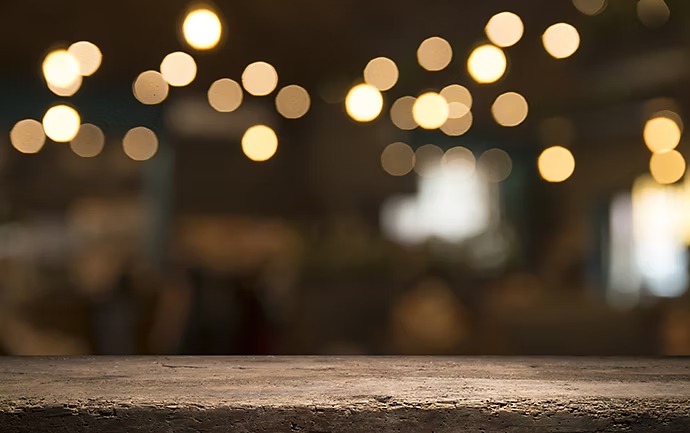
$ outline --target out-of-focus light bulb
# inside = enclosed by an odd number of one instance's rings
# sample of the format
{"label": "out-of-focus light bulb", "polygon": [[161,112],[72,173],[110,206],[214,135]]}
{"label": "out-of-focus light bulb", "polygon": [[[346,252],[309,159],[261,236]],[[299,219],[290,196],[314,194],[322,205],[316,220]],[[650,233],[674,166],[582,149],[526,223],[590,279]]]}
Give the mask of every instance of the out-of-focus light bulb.
{"label": "out-of-focus light bulb", "polygon": [[241,86],[234,80],[227,78],[216,80],[210,87],[207,94],[209,103],[216,111],[223,112],[231,112],[236,110],[241,104],[243,100],[243,94]]}
{"label": "out-of-focus light bulb", "polygon": [[655,181],[662,185],[675,183],[681,179],[685,173],[686,167],[686,163],[683,156],[677,150],[667,150],[669,151],[658,152],[653,154],[650,160],[650,172]]}
{"label": "out-of-focus light bulb", "polygon": [[448,103],[449,107],[449,119],[458,119],[466,115],[472,107],[473,99],[471,94],[468,89],[463,86],[456,84],[452,84],[441,90],[440,95],[444,97]]}
{"label": "out-of-focus light bulb", "polygon": [[268,160],[276,153],[278,146],[278,139],[273,129],[265,125],[256,125],[249,128],[242,137],[242,150],[247,157],[253,161],[260,162]]}
{"label": "out-of-focus light bulb", "polygon": [[61,88],[68,88],[79,78],[80,74],[79,62],[66,50],[57,50],[48,54],[44,60],[42,67],[43,74],[46,81],[56,87]]}
{"label": "out-of-focus light bulb", "polygon": [[538,167],[540,174],[544,180],[553,183],[557,183],[565,181],[573,174],[575,167],[575,160],[571,152],[566,148],[559,146],[553,146],[543,151],[538,159]]}
{"label": "out-of-focus light bulb", "polygon": [[404,143],[400,142],[396,142],[387,146],[382,153],[381,158],[382,167],[386,172],[392,176],[403,176],[409,173],[413,169],[415,162],[415,154],[411,147]]}
{"label": "out-of-focus light bulb", "polygon": [[429,71],[439,71],[445,69],[451,61],[453,53],[451,45],[445,39],[436,36],[424,40],[420,45],[417,52],[417,56],[420,66]]}
{"label": "out-of-focus light bulb", "polygon": [[175,87],[183,87],[188,85],[195,79],[197,72],[197,66],[191,55],[183,52],[175,52],[167,55],[163,60],[160,66],[160,71],[162,76],[169,85]]}
{"label": "out-of-focus light bulb", "polygon": [[476,48],[470,55],[467,64],[469,73],[475,81],[481,84],[486,84],[493,83],[500,79],[504,74],[507,66],[507,61],[505,55],[501,49],[493,45],[487,44]]}
{"label": "out-of-focus light bulb", "polygon": [[41,123],[33,119],[25,119],[16,123],[10,132],[10,140],[13,147],[21,153],[32,154],[39,152],[43,147],[45,143],[45,134]]}
{"label": "out-of-focus light bulb", "polygon": [[209,9],[204,8],[194,10],[187,15],[183,23],[183,35],[188,44],[193,48],[199,50],[208,50],[217,46],[221,38],[222,32],[222,24],[217,14]]}
{"label": "out-of-focus light bulb", "polygon": [[510,92],[499,95],[492,106],[492,114],[497,123],[506,127],[513,127],[522,123],[526,118],[528,114],[528,106],[527,102],[523,96],[514,92]]}
{"label": "out-of-focus light bulb", "polygon": [[83,81],[82,76],[78,76],[76,80],[68,87],[60,87],[56,86],[49,82],[47,82],[47,87],[55,94],[59,96],[66,97],[70,97],[74,95],[80,88]]}
{"label": "out-of-focus light bulb", "polygon": [[395,126],[402,130],[413,130],[418,126],[413,117],[412,110],[414,104],[417,99],[411,96],[403,96],[394,102],[390,110],[390,116],[392,121]]}
{"label": "out-of-focus light bulb", "polygon": [[102,54],[99,48],[93,43],[86,41],[81,41],[73,44],[69,47],[68,51],[77,61],[79,68],[79,74],[82,76],[90,76],[96,72],[100,66],[102,61]]}
{"label": "out-of-focus light bulb", "polygon": [[383,105],[383,98],[379,90],[368,84],[360,84],[353,87],[348,93],[345,100],[346,111],[351,118],[359,122],[368,122],[377,118],[381,112]]}
{"label": "out-of-focus light bulb", "polygon": [[137,100],[146,105],[152,105],[159,104],[167,98],[169,91],[169,86],[167,82],[159,72],[155,71],[146,71],[139,75],[133,84],[133,93]]}
{"label": "out-of-focus light bulb", "polygon": [[364,71],[364,79],[366,83],[371,85],[382,91],[386,91],[392,88],[397,83],[399,75],[398,67],[391,59],[384,57],[379,57],[371,60],[367,65]]}
{"label": "out-of-focus light bulb", "polygon": [[485,31],[490,41],[495,45],[502,48],[513,46],[522,38],[524,31],[524,26],[522,21],[519,16],[511,12],[502,12],[493,16],[486,25]]}
{"label": "out-of-focus light bulb", "polygon": [[143,161],[148,160],[154,156],[157,152],[159,144],[158,138],[154,132],[146,127],[141,126],[130,129],[123,138],[123,150],[127,156],[136,161]]}
{"label": "out-of-focus light bulb", "polygon": [[276,97],[276,109],[282,116],[288,119],[295,119],[303,117],[308,111],[311,104],[311,100],[308,92],[300,86],[296,85],[290,85],[281,89]]}
{"label": "out-of-focus light bulb", "polygon": [[90,158],[99,155],[103,148],[105,143],[105,137],[102,131],[99,127],[92,124],[82,124],[77,135],[70,141],[70,146],[73,152],[77,155],[84,158]]}
{"label": "out-of-focus light bulb", "polygon": [[255,62],[246,67],[242,75],[242,84],[246,91],[252,95],[257,96],[265,96],[274,91],[277,86],[278,80],[278,75],[275,68],[271,64],[264,62]]}
{"label": "out-of-focus light bulb", "polygon": [[56,105],[47,110],[42,122],[45,134],[55,142],[67,142],[73,139],[77,134],[80,128],[81,120],[77,111],[72,107],[65,105]]}
{"label": "out-of-focus light bulb", "polygon": [[543,44],[547,52],[553,57],[557,59],[563,59],[572,56],[578,50],[580,43],[580,35],[575,27],[566,23],[558,23],[547,28],[542,37]]}
{"label": "out-of-focus light bulb", "polygon": [[419,126],[425,129],[438,129],[448,120],[449,112],[448,104],[444,97],[437,93],[429,92],[418,97],[413,106],[413,117]]}
{"label": "out-of-focus light bulb", "polygon": [[661,152],[675,149],[679,144],[681,137],[681,130],[678,124],[670,118],[666,117],[656,117],[647,121],[644,128],[643,136],[646,144],[650,151],[655,152]]}

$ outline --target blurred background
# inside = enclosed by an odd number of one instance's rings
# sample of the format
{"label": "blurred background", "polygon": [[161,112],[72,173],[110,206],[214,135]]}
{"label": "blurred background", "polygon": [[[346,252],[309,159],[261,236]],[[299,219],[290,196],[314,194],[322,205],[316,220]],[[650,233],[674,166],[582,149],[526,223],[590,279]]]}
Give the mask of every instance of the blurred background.
{"label": "blurred background", "polygon": [[0,9],[2,67],[0,80],[0,354],[513,354],[690,355],[689,247],[690,243],[690,176],[685,175],[690,146],[683,132],[690,102],[690,2],[682,0],[361,1],[164,1],[4,0]]}

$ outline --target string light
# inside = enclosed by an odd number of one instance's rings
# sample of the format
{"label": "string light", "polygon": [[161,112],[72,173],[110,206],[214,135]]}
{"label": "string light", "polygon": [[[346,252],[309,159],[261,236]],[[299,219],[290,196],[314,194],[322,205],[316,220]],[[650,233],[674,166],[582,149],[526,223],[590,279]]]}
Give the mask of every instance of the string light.
{"label": "string light", "polygon": [[125,135],[123,141],[123,149],[126,155],[133,160],[138,161],[146,161],[153,157],[157,152],[159,144],[156,134],[151,130],[145,127],[141,126],[130,129]]}
{"label": "string light", "polygon": [[514,92],[509,92],[501,95],[496,99],[492,106],[492,114],[497,123],[506,127],[513,127],[519,125],[526,119],[528,112],[528,106],[527,102],[523,96]]}
{"label": "string light", "polygon": [[188,85],[195,79],[197,72],[197,67],[195,62],[191,55],[183,52],[175,52],[167,55],[163,60],[160,66],[160,71],[162,76],[169,85],[175,87],[183,87]]}
{"label": "string light", "polygon": [[449,113],[448,117],[451,119],[458,119],[466,115],[472,107],[473,99],[471,94],[468,89],[463,86],[456,84],[452,84],[441,90],[440,95],[444,97],[448,103],[449,109]]}
{"label": "string light", "polygon": [[264,96],[270,94],[277,87],[278,79],[277,71],[275,69],[271,64],[260,61],[251,64],[246,67],[242,75],[242,84],[246,91],[252,95],[257,96]]}
{"label": "string light", "polygon": [[159,72],[150,70],[152,71],[145,71],[139,75],[133,84],[133,93],[136,99],[142,103],[148,105],[152,105],[159,104],[167,98],[169,91],[169,86],[167,82]]}
{"label": "string light", "polygon": [[487,44],[478,47],[471,53],[467,63],[469,73],[475,81],[481,84],[486,84],[493,83],[500,79],[504,74],[507,66],[507,61],[505,55],[501,49],[493,45]]}
{"label": "string light", "polygon": [[66,105],[56,105],[47,110],[42,122],[45,134],[55,142],[67,142],[73,139],[77,134],[79,130],[81,121],[79,114],[75,109]]}
{"label": "string light", "polygon": [[655,153],[651,156],[650,163],[650,173],[656,182],[663,185],[672,184],[680,180],[685,173],[686,167],[686,163],[682,155],[677,150],[669,150]]}
{"label": "string light", "polygon": [[217,46],[221,38],[222,32],[222,25],[220,20],[216,13],[206,8],[201,8],[190,12],[185,18],[183,25],[183,35],[188,44],[193,48],[199,50],[208,50]]}
{"label": "string light", "polygon": [[58,88],[68,88],[77,80],[80,75],[80,71],[79,64],[75,58],[66,50],[56,50],[47,55],[42,65],[42,69],[45,80],[49,83]]}
{"label": "string light", "polygon": [[538,159],[538,167],[540,174],[544,180],[554,183],[562,182],[566,180],[573,174],[575,167],[575,160],[571,152],[566,148],[559,146],[553,146],[543,151]]}
{"label": "string light", "polygon": [[364,79],[366,83],[371,85],[382,91],[386,91],[392,88],[397,83],[399,75],[398,67],[391,59],[384,57],[378,57],[370,61],[365,68],[364,73]]}
{"label": "string light", "polygon": [[256,125],[249,128],[242,137],[242,150],[247,157],[253,161],[260,162],[268,160],[276,153],[278,145],[278,140],[274,130],[265,125]]}
{"label": "string light", "polygon": [[233,112],[240,106],[243,100],[243,94],[241,86],[235,81],[228,78],[216,80],[210,87],[207,94],[209,103],[216,111],[223,112]]}
{"label": "string light", "polygon": [[33,119],[25,119],[16,123],[10,132],[10,140],[13,147],[21,153],[30,154],[38,153],[43,147],[45,143],[45,134],[41,123]]}
{"label": "string light", "polygon": [[678,124],[670,118],[666,117],[655,117],[646,122],[643,133],[644,141],[651,152],[660,152],[675,149],[679,144],[681,137],[681,130]]}
{"label": "string light", "polygon": [[382,167],[386,172],[392,176],[403,176],[409,173],[413,168],[415,164],[415,154],[409,145],[401,142],[396,142],[387,146],[382,153],[381,158]]}
{"label": "string light", "polygon": [[105,137],[102,131],[98,126],[91,124],[82,124],[77,135],[71,140],[70,145],[71,150],[80,157],[87,158],[95,157],[100,154],[104,146],[105,141]]}
{"label": "string light", "polygon": [[542,41],[547,52],[553,57],[557,59],[563,59],[571,56],[578,50],[580,43],[580,37],[576,28],[570,24],[564,23],[558,23],[548,27],[542,37]]}
{"label": "string light", "polygon": [[425,129],[438,129],[448,120],[449,112],[448,102],[439,93],[429,92],[418,97],[413,106],[412,114],[414,119],[418,125]]}
{"label": "string light", "polygon": [[404,96],[394,102],[390,110],[391,120],[395,126],[402,130],[412,130],[418,127],[418,126],[412,114],[412,109],[416,100],[417,99],[411,96]]}
{"label": "string light", "polygon": [[522,21],[519,16],[511,12],[503,12],[493,16],[486,25],[485,31],[490,41],[495,45],[502,48],[513,46],[522,38],[524,31],[524,26]]}
{"label": "string light", "polygon": [[300,86],[296,85],[290,85],[283,88],[279,91],[275,101],[277,110],[282,116],[288,119],[295,119],[303,117],[309,110],[311,104],[311,100],[308,92]]}
{"label": "string light", "polygon": [[68,49],[69,54],[71,54],[78,63],[79,73],[82,76],[90,76],[98,70],[102,61],[102,54],[99,48],[93,43],[86,41],[80,41],[71,45]]}
{"label": "string light", "polygon": [[417,56],[420,66],[429,71],[439,71],[445,69],[452,59],[453,52],[450,44],[443,38],[435,36],[424,40],[420,45],[417,51]]}
{"label": "string light", "polygon": [[368,122],[377,118],[383,107],[383,98],[378,89],[368,84],[360,84],[353,87],[348,93],[345,100],[346,110],[349,116],[353,119],[359,122]]}

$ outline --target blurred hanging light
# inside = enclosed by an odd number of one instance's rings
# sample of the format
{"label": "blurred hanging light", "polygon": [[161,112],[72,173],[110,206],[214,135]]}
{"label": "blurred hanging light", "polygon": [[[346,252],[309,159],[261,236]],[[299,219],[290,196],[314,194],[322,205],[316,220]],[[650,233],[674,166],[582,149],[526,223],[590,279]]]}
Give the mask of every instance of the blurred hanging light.
{"label": "blurred hanging light", "polygon": [[420,66],[429,71],[439,71],[445,69],[451,61],[453,53],[451,45],[445,39],[436,36],[428,38],[421,43],[417,51],[417,56]]}
{"label": "blurred hanging light", "polygon": [[593,16],[600,14],[607,6],[607,0],[573,0],[574,6],[582,13],[586,15]]}
{"label": "blurred hanging light", "polygon": [[48,54],[44,60],[42,66],[43,75],[47,83],[49,83],[58,88],[68,88],[79,78],[80,74],[79,62],[66,50],[57,50]]}
{"label": "blurred hanging light", "polygon": [[167,98],[169,91],[169,86],[167,82],[159,72],[150,70],[151,71],[146,71],[139,75],[133,84],[133,93],[137,100],[146,105],[152,105],[159,104]]}
{"label": "blurred hanging light", "polygon": [[378,57],[370,61],[365,68],[364,73],[364,79],[366,83],[371,85],[382,91],[386,91],[392,88],[397,83],[399,76],[398,68],[394,61],[385,57]]}
{"label": "blurred hanging light", "polygon": [[71,150],[77,155],[84,158],[89,158],[94,157],[100,154],[105,144],[105,137],[102,131],[98,126],[91,124],[82,124],[77,135],[71,140],[70,145]]}
{"label": "blurred hanging light", "polygon": [[270,94],[277,87],[278,77],[276,70],[271,64],[261,61],[250,64],[246,67],[242,75],[242,84],[246,91],[252,95],[257,96],[264,96]]}
{"label": "blurred hanging light", "polygon": [[395,126],[402,130],[412,130],[418,127],[418,126],[413,117],[412,113],[412,109],[416,100],[417,99],[411,96],[403,96],[394,102],[390,110],[390,116],[392,121]]}
{"label": "blurred hanging light", "polygon": [[448,117],[451,119],[458,119],[466,115],[472,107],[473,99],[471,94],[468,89],[463,86],[456,84],[452,84],[442,89],[440,95],[444,97],[448,103],[449,109],[449,113]]}
{"label": "blurred hanging light", "polygon": [[515,92],[509,92],[498,96],[492,106],[492,114],[497,123],[506,127],[513,127],[522,123],[526,118],[528,114],[528,106],[527,102],[523,96]]}
{"label": "blurred hanging light", "polygon": [[279,91],[275,101],[277,110],[282,116],[288,119],[295,119],[303,117],[308,111],[310,107],[311,101],[309,94],[305,89],[297,85],[290,85],[283,88]]}
{"label": "blurred hanging light", "polygon": [[650,163],[650,172],[655,181],[662,185],[675,183],[681,179],[685,173],[686,167],[686,163],[682,155],[677,150],[669,150],[655,153],[651,156]]}
{"label": "blurred hanging light", "polygon": [[462,170],[458,171],[470,176],[474,173],[476,166],[476,160],[472,152],[466,148],[461,146],[457,146],[451,148],[445,152],[441,162],[443,167],[445,167]]}
{"label": "blurred hanging light", "polygon": [[651,28],[663,26],[667,22],[670,17],[670,10],[664,0],[639,0],[637,4],[637,12],[639,20],[646,26]]}
{"label": "blurred hanging light", "polygon": [[79,114],[74,108],[66,105],[56,105],[47,110],[42,122],[45,134],[55,142],[67,142],[73,139],[77,134],[79,130],[81,121]]}
{"label": "blurred hanging light", "polygon": [[160,71],[162,76],[169,85],[175,87],[183,87],[188,85],[195,79],[197,72],[197,66],[191,55],[183,52],[175,52],[167,55],[163,60],[160,66]]}
{"label": "blurred hanging light", "polygon": [[486,35],[493,44],[499,47],[509,47],[514,45],[522,38],[524,31],[524,26],[522,21],[519,16],[511,12],[502,12],[495,15],[490,19],[485,28]]}
{"label": "blurred hanging light", "polygon": [[99,48],[93,43],[86,41],[80,41],[73,44],[68,48],[68,52],[76,59],[79,67],[79,74],[82,76],[90,76],[96,72],[100,66],[102,61],[102,54]]}
{"label": "blurred hanging light", "polygon": [[70,97],[74,95],[80,88],[82,84],[83,80],[80,74],[73,83],[67,87],[60,87],[56,86],[49,82],[47,82],[47,87],[55,94],[59,96],[66,97]]}
{"label": "blurred hanging light", "polygon": [[566,148],[559,146],[553,146],[543,151],[538,159],[538,167],[540,174],[544,180],[554,183],[562,182],[566,180],[573,174],[575,167],[575,160],[571,152]]}
{"label": "blurred hanging light", "polygon": [[247,157],[253,161],[260,162],[268,160],[276,153],[278,145],[278,139],[273,129],[265,125],[256,125],[249,128],[242,137],[242,150]]}
{"label": "blurred hanging light", "polygon": [[415,161],[414,170],[421,176],[428,176],[438,172],[438,168],[440,167],[443,156],[443,152],[439,147],[432,144],[428,144],[418,148],[415,154]]}
{"label": "blurred hanging light", "polygon": [[644,128],[643,136],[646,144],[650,151],[655,152],[661,152],[675,149],[679,144],[681,137],[681,130],[677,123],[673,120],[667,117],[656,117],[647,121]]}
{"label": "blurred hanging light", "polygon": [[475,48],[469,57],[467,64],[468,70],[473,79],[480,84],[487,84],[495,82],[501,78],[504,74],[507,66],[507,61],[505,55],[501,49],[493,45],[488,44]]}
{"label": "blurred hanging light", "polygon": [[203,8],[191,11],[185,18],[183,25],[183,35],[188,44],[193,48],[199,50],[208,50],[216,47],[220,40],[222,35],[222,24],[217,14],[209,9]]}
{"label": "blurred hanging light", "polygon": [[217,112],[233,112],[240,106],[243,100],[243,94],[241,86],[234,80],[228,78],[224,78],[216,81],[211,85],[207,94],[209,103]]}
{"label": "blurred hanging light", "polygon": [[45,143],[45,134],[41,123],[33,119],[25,119],[16,123],[10,132],[10,140],[13,147],[21,153],[32,154],[39,152],[43,147]]}
{"label": "blurred hanging light", "polygon": [[471,127],[473,123],[473,115],[471,111],[459,118],[449,118],[440,128],[443,133],[449,136],[460,136],[466,133]]}
{"label": "blurred hanging light", "polygon": [[570,24],[564,23],[558,23],[547,28],[542,37],[543,44],[547,52],[553,57],[557,59],[563,59],[571,56],[578,50],[580,43],[580,37],[576,28]]}
{"label": "blurred hanging light", "polygon": [[130,129],[125,135],[123,139],[123,149],[126,155],[133,160],[138,161],[143,161],[148,160],[154,156],[157,152],[159,144],[158,138],[154,132],[148,128],[141,126]]}
{"label": "blurred hanging light", "polygon": [[449,112],[448,104],[444,97],[437,93],[433,92],[428,92],[418,97],[413,106],[413,117],[418,125],[425,129],[438,129],[448,120]]}
{"label": "blurred hanging light", "polygon": [[345,100],[346,110],[349,116],[353,119],[359,122],[368,122],[376,119],[379,115],[383,107],[383,98],[378,89],[368,84],[360,84],[353,87],[348,93]]}
{"label": "blurred hanging light", "polygon": [[409,145],[401,142],[396,142],[387,146],[382,153],[381,158],[382,167],[386,172],[392,176],[403,176],[409,173],[413,168],[415,164],[415,154]]}
{"label": "blurred hanging light", "polygon": [[499,183],[507,179],[512,171],[512,161],[509,155],[505,151],[495,148],[486,151],[481,155],[477,163],[478,170],[482,177],[488,181],[494,183]]}

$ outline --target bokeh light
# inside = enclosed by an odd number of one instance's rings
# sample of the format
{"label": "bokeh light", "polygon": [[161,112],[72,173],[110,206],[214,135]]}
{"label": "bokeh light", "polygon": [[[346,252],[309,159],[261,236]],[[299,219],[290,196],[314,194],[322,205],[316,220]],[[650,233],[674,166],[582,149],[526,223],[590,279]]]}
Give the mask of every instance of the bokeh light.
{"label": "bokeh light", "polygon": [[644,141],[651,152],[661,152],[671,150],[677,147],[681,138],[681,130],[678,124],[670,118],[666,117],[655,117],[646,122],[643,133]]}
{"label": "bokeh light", "polygon": [[451,119],[458,119],[466,115],[470,110],[472,106],[473,100],[472,96],[468,89],[463,86],[456,84],[447,86],[441,90],[440,95],[443,96],[448,103],[449,109],[449,113],[448,117]]}
{"label": "bokeh light", "polygon": [[452,59],[453,53],[451,45],[443,38],[435,36],[424,40],[420,45],[417,51],[417,58],[420,66],[429,71],[438,71],[442,70],[448,66]]}
{"label": "bokeh light", "polygon": [[45,134],[41,123],[33,119],[25,119],[16,123],[10,132],[10,140],[13,147],[21,153],[32,154],[39,152],[43,147],[45,143]]}
{"label": "bokeh light", "polygon": [[475,81],[481,84],[487,84],[495,82],[501,78],[504,74],[507,66],[507,61],[505,55],[501,49],[493,45],[488,44],[480,46],[473,50],[468,59],[467,65],[469,73]]}
{"label": "bokeh light", "polygon": [[662,110],[653,114],[650,118],[665,117],[675,122],[680,130],[681,136],[684,131],[684,123],[681,117],[677,112],[670,110]]}
{"label": "bokeh light", "polygon": [[80,76],[80,71],[79,64],[75,58],[66,50],[56,50],[47,55],[42,65],[42,69],[45,80],[49,83],[58,88],[67,88],[73,84]]}
{"label": "bokeh light", "polygon": [[383,98],[379,90],[372,86],[367,84],[360,84],[353,87],[348,93],[345,100],[346,110],[349,116],[353,119],[359,122],[367,122],[376,119],[380,113],[383,107]]}
{"label": "bokeh light", "polygon": [[148,128],[141,126],[130,129],[123,138],[123,149],[126,155],[133,160],[138,161],[143,161],[148,160],[154,156],[158,150],[159,142],[155,133]]}
{"label": "bokeh light", "polygon": [[580,43],[580,36],[576,28],[569,24],[565,23],[558,23],[547,28],[542,37],[543,44],[547,52],[553,57],[557,59],[563,59],[571,56],[578,50]]}
{"label": "bokeh light", "polygon": [[466,148],[461,146],[457,146],[451,148],[444,153],[442,160],[442,166],[454,169],[461,169],[457,172],[465,173],[469,176],[474,173],[476,166],[476,160],[472,152]]}
{"label": "bokeh light", "polygon": [[488,181],[494,183],[498,183],[506,180],[512,171],[512,161],[509,155],[505,151],[495,148],[486,151],[481,155],[477,163],[478,172]]}
{"label": "bokeh light", "polygon": [[252,161],[260,162],[268,160],[276,153],[278,145],[278,139],[273,129],[265,125],[256,125],[249,128],[242,137],[242,149],[245,155]]}
{"label": "bokeh light", "polygon": [[495,15],[490,19],[485,28],[486,35],[493,44],[499,47],[509,47],[514,45],[522,38],[524,31],[524,26],[522,21],[519,16],[511,12],[506,11]]}
{"label": "bokeh light", "polygon": [[418,126],[413,117],[412,113],[412,109],[417,98],[410,96],[403,96],[394,102],[390,110],[391,120],[395,126],[402,130],[412,130],[418,127]]}
{"label": "bokeh light", "polygon": [[241,104],[243,100],[243,94],[241,86],[234,80],[228,78],[224,78],[216,81],[211,85],[207,94],[209,103],[217,112],[231,112],[236,110]]}
{"label": "bokeh light", "polygon": [[364,79],[366,83],[375,87],[382,92],[390,89],[397,83],[399,76],[398,68],[394,61],[385,57],[378,57],[370,61],[364,69]]}
{"label": "bokeh light", "polygon": [[444,97],[437,93],[433,92],[428,92],[418,97],[413,106],[413,117],[416,123],[421,127],[425,129],[438,129],[448,120],[449,112],[448,104]]}
{"label": "bokeh light", "polygon": [[645,26],[653,28],[662,26],[670,19],[670,9],[664,0],[639,0],[637,4],[637,14],[640,21]]}
{"label": "bokeh light", "polygon": [[133,91],[135,98],[144,104],[149,105],[159,104],[167,98],[169,91],[169,86],[167,82],[159,72],[150,70],[142,73],[138,76],[133,85]]}
{"label": "bokeh light", "polygon": [[56,86],[49,82],[47,82],[47,87],[55,94],[59,96],[66,97],[70,97],[74,95],[80,88],[82,84],[83,80],[80,74],[75,81],[70,85],[66,87],[62,87]]}
{"label": "bokeh light", "polygon": [[544,150],[538,158],[538,167],[540,174],[544,180],[554,183],[562,182],[566,180],[573,174],[575,167],[575,160],[571,152],[566,148],[559,146],[554,146]]}
{"label": "bokeh light", "polygon": [[392,176],[403,176],[409,173],[413,168],[415,164],[415,154],[409,145],[401,142],[396,142],[387,146],[382,153],[381,158],[382,167],[386,172]]}
{"label": "bokeh light", "polygon": [[459,118],[449,118],[440,128],[442,132],[449,136],[460,136],[466,133],[471,127],[473,123],[473,115],[471,111]]}
{"label": "bokeh light", "polygon": [[91,124],[82,124],[77,135],[71,140],[70,145],[71,148],[74,153],[81,157],[87,158],[94,157],[100,154],[105,144],[105,137],[103,132],[98,126]]}
{"label": "bokeh light", "polygon": [[492,114],[497,123],[506,127],[513,127],[522,123],[526,118],[528,114],[528,106],[527,102],[523,96],[514,92],[509,92],[498,96],[492,106]]}
{"label": "bokeh light", "polygon": [[102,61],[102,54],[99,48],[93,43],[86,41],[80,41],[71,45],[68,49],[68,51],[78,63],[79,73],[82,76],[90,76],[96,72],[100,66]]}
{"label": "bokeh light", "polygon": [[310,110],[311,100],[307,90],[297,85],[290,85],[281,89],[278,93],[275,101],[277,110],[282,116],[288,119],[295,119],[303,117]]}
{"label": "bokeh light", "polygon": [[199,50],[206,50],[214,48],[219,43],[222,33],[222,25],[220,20],[216,13],[206,8],[201,8],[190,12],[185,18],[183,25],[183,35],[188,44],[193,48]]}
{"label": "bokeh light", "polygon": [[270,94],[276,88],[278,81],[278,77],[277,72],[273,66],[268,63],[260,61],[261,62],[254,62],[246,67],[242,75],[242,84],[246,91],[252,95],[257,96],[264,96]]}
{"label": "bokeh light", "polygon": [[47,110],[42,122],[45,134],[51,139],[56,142],[67,142],[73,139],[77,134],[79,130],[81,121],[79,114],[74,108],[66,105],[56,105]]}
{"label": "bokeh light", "polygon": [[682,155],[677,150],[669,150],[655,153],[651,156],[650,163],[650,172],[655,181],[660,184],[671,184],[676,182],[682,178],[685,173],[686,167],[686,163]]}
{"label": "bokeh light", "polygon": [[607,0],[573,0],[574,6],[582,13],[586,15],[593,16],[600,14],[607,6]]}
{"label": "bokeh light", "polygon": [[420,146],[415,153],[415,161],[414,170],[421,176],[427,176],[433,173],[437,173],[443,157],[443,152],[439,147],[431,144]]}
{"label": "bokeh light", "polygon": [[160,71],[162,76],[169,85],[175,87],[183,87],[188,85],[195,79],[197,72],[197,65],[191,55],[183,52],[175,52],[167,55],[163,60],[160,66]]}

